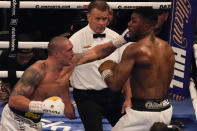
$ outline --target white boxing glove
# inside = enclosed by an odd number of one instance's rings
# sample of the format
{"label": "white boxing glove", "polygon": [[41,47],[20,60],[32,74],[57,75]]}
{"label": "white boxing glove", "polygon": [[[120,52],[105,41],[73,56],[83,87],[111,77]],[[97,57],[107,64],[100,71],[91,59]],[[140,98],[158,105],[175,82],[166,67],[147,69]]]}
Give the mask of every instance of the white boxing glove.
{"label": "white boxing glove", "polygon": [[126,32],[126,33],[117,37],[112,39],[112,44],[117,48],[118,48],[127,43],[128,42],[132,41],[131,40],[129,33],[130,32]]}
{"label": "white boxing glove", "polygon": [[56,96],[52,97],[51,97],[43,101],[44,102],[38,101],[31,101],[29,105],[29,108],[30,112],[41,113],[45,113],[53,115],[60,116],[64,114],[64,103],[63,103],[61,98]]}

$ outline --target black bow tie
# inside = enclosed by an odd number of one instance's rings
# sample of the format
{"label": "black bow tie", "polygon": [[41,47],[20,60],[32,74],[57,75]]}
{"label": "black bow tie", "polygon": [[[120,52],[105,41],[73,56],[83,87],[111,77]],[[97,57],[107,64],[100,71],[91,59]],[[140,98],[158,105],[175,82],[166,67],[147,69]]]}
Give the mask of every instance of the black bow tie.
{"label": "black bow tie", "polygon": [[102,38],[105,38],[106,36],[106,34],[101,34],[97,33],[99,34],[93,34],[93,38],[100,38],[98,37]]}

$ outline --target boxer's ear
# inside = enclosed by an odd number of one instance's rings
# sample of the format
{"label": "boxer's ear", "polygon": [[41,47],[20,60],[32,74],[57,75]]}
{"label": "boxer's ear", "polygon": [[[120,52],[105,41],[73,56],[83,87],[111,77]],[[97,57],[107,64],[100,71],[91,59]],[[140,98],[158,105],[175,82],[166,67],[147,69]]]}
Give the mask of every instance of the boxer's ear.
{"label": "boxer's ear", "polygon": [[144,23],[143,28],[145,30],[149,30],[151,26],[149,25],[151,24]]}

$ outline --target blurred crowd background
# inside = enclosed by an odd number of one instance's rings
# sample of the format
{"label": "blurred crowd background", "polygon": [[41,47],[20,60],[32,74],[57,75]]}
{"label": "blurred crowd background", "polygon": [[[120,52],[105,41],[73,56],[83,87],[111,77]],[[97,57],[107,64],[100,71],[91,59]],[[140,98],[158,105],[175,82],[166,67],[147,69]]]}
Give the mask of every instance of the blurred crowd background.
{"label": "blurred crowd background", "polygon": [[[19,19],[18,24],[18,34],[25,34],[27,35],[31,38],[30,41],[47,41],[54,36],[58,35],[63,34],[68,37],[70,37],[73,33],[77,31],[86,25],[87,25],[87,21],[86,16],[87,10],[85,9],[19,9],[18,16]],[[120,34],[127,28],[127,24],[130,18],[130,15],[132,11],[132,9],[113,9],[113,20],[111,24],[108,26]],[[9,35],[9,26],[10,18],[9,20],[10,13],[10,9],[1,8],[0,11],[0,41],[7,41],[10,39],[8,33]],[[170,0],[124,0],[124,2],[166,2],[170,2]],[[90,0],[71,0],[74,2],[80,1],[81,2],[90,2]],[[123,2],[122,0],[107,0],[107,2]],[[22,0],[25,1],[29,1],[27,0]]]}

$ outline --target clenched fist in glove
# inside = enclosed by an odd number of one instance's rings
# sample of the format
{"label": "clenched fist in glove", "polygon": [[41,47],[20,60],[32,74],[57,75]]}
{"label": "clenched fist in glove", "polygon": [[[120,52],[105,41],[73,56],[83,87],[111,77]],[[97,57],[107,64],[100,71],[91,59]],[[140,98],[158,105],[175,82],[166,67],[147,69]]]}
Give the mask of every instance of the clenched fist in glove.
{"label": "clenched fist in glove", "polygon": [[117,37],[112,39],[112,42],[115,47],[118,48],[125,44],[126,43],[131,41],[131,38],[129,32],[127,32],[123,35],[121,35]]}
{"label": "clenched fist in glove", "polygon": [[116,63],[115,62],[111,60],[106,60],[108,61],[103,62],[98,69],[103,79],[106,80],[104,79],[113,75],[113,71],[114,67],[118,64]]}
{"label": "clenched fist in glove", "polygon": [[60,116],[64,114],[64,103],[63,103],[61,98],[59,97],[53,96],[55,97],[51,97],[43,101],[44,102],[38,101],[31,101],[29,105],[29,109],[31,112],[40,113],[47,113],[53,115]]}

